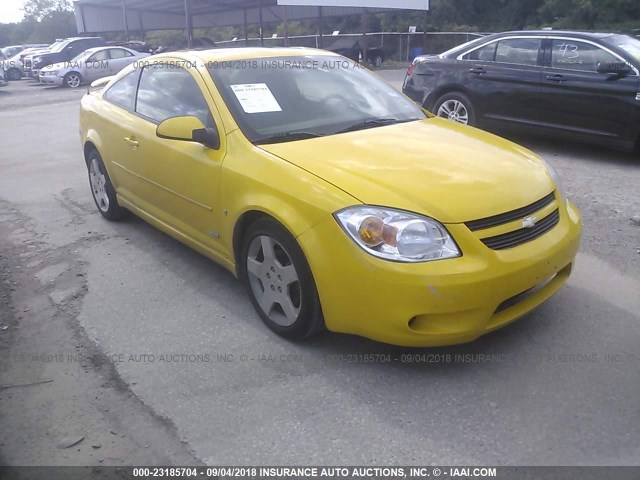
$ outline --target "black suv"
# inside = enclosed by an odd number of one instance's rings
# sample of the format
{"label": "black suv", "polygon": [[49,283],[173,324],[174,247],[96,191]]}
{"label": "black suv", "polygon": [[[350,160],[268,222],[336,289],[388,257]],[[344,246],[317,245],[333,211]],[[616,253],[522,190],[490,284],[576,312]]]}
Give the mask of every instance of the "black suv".
{"label": "black suv", "polygon": [[[50,52],[38,55],[33,58],[31,68],[31,76],[37,79],[39,75],[39,71],[43,68],[50,65],[61,62],[67,62],[71,60],[81,53],[88,49],[106,45],[106,41],[101,37],[75,37],[66,39],[62,42],[56,44]],[[24,65],[28,68],[30,66]]]}
{"label": "black suv", "polygon": [[640,142],[640,40],[627,35],[543,30],[512,32],[490,35],[459,46],[440,55],[418,57],[409,68],[402,92],[438,115],[461,123],[483,127],[523,127],[547,134],[576,138],[631,151]]}

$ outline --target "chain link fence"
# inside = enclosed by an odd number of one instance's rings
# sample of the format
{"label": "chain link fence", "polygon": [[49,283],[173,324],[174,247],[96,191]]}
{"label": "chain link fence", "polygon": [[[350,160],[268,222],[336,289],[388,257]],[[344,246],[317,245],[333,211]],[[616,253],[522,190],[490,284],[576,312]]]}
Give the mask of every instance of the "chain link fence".
{"label": "chain link fence", "polygon": [[[379,32],[366,34],[366,41],[369,47],[380,47],[384,50],[385,56],[383,67],[394,68],[405,66],[413,60],[416,56],[424,54],[438,54],[456,46],[483,36],[488,33],[466,32],[428,32],[425,37],[423,32],[410,33],[394,32]],[[363,34],[344,34],[334,35],[311,35],[289,36],[289,46],[331,49],[336,42],[345,45],[345,39],[352,39],[354,44],[358,41],[363,44]],[[243,37],[237,39],[216,42],[219,47],[259,47],[261,42],[259,38],[249,38],[247,42]],[[281,36],[264,37],[264,47],[285,47],[285,38]]]}

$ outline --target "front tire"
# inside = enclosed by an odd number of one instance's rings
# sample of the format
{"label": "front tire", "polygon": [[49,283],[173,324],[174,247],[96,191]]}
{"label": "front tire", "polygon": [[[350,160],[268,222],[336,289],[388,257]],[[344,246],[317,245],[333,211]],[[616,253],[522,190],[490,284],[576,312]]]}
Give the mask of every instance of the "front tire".
{"label": "front tire", "polygon": [[119,206],[114,188],[111,182],[101,157],[96,150],[91,150],[87,158],[87,163],[90,186],[95,203],[101,215],[107,220],[114,221],[121,219],[126,214],[126,210]]}
{"label": "front tire", "polygon": [[464,94],[455,92],[446,94],[439,98],[435,105],[434,111],[438,117],[445,118],[454,122],[472,126],[476,124],[476,117],[475,110],[469,98]]}
{"label": "front tire", "polygon": [[82,83],[82,78],[80,74],[76,72],[70,72],[65,75],[63,79],[63,84],[65,87],[72,88],[79,88]]}
{"label": "front tire", "polygon": [[279,335],[290,340],[301,340],[312,336],[323,330],[324,326],[320,303],[312,273],[302,250],[295,239],[282,225],[270,218],[263,218],[253,223],[248,229],[243,239],[240,260],[240,276],[255,308],[266,326]]}

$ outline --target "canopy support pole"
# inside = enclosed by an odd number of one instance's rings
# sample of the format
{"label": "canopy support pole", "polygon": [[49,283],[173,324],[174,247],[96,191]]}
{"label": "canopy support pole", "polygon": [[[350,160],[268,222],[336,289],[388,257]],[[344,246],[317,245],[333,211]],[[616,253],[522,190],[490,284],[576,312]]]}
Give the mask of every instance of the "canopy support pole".
{"label": "canopy support pole", "polygon": [[187,48],[191,49],[193,45],[193,27],[191,11],[190,4],[190,0],[184,0],[184,4],[186,24]]}
{"label": "canopy support pole", "polygon": [[125,29],[126,39],[128,41],[130,41],[129,29],[125,1],[126,0],[122,0],[122,8],[124,24]]}
{"label": "canopy support pole", "polygon": [[363,41],[364,45],[361,46],[362,50],[362,64],[366,64],[368,60],[368,41],[367,37],[368,25],[368,12],[366,8],[362,8],[362,16],[361,20],[362,24]]}
{"label": "canopy support pole", "polygon": [[323,7],[319,5],[318,9],[319,29],[319,33],[318,46],[319,48],[323,48],[323,34],[324,26]]}
{"label": "canopy support pole", "polygon": [[248,46],[249,44],[248,24],[247,11],[246,7],[243,11],[244,13],[244,32],[245,42],[245,46]]}
{"label": "canopy support pole", "polygon": [[260,43],[261,47],[264,47],[264,40],[263,19],[263,1],[261,0],[259,2],[259,21],[260,39]]}
{"label": "canopy support pole", "polygon": [[289,47],[289,39],[288,18],[288,11],[287,6],[282,6],[283,15],[284,31],[284,45],[285,47]]}

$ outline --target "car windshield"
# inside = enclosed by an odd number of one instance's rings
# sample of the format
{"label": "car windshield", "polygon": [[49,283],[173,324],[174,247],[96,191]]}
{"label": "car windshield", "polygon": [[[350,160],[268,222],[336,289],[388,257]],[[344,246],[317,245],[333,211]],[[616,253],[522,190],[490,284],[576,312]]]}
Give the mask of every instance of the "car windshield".
{"label": "car windshield", "polygon": [[47,50],[51,52],[63,43],[65,42],[63,41],[57,41],[52,44],[46,47],[43,47]]}
{"label": "car windshield", "polygon": [[634,38],[626,35],[615,35],[610,37],[603,39],[604,42],[618,47],[624,50],[629,54],[640,61],[640,40]]}
{"label": "car windshield", "polygon": [[71,60],[71,63],[75,63],[83,61],[90,55],[95,52],[94,51],[93,49],[89,49],[91,50],[87,50],[80,53],[75,57]]}
{"label": "car windshield", "polygon": [[2,54],[3,54],[5,58],[7,58],[11,57],[17,53],[24,49],[23,48],[19,46],[9,46],[11,47],[6,47],[2,49]]}
{"label": "car windshield", "polygon": [[341,57],[331,56],[297,56],[253,59],[209,63],[209,71],[232,114],[247,138],[254,143],[275,143],[328,135],[391,124],[426,119],[426,115],[419,107],[385,82],[358,65]]}
{"label": "car windshield", "polygon": [[64,41],[60,42],[57,42],[53,44],[50,48],[50,52],[53,53],[57,53],[62,51],[70,42],[71,41]]}

